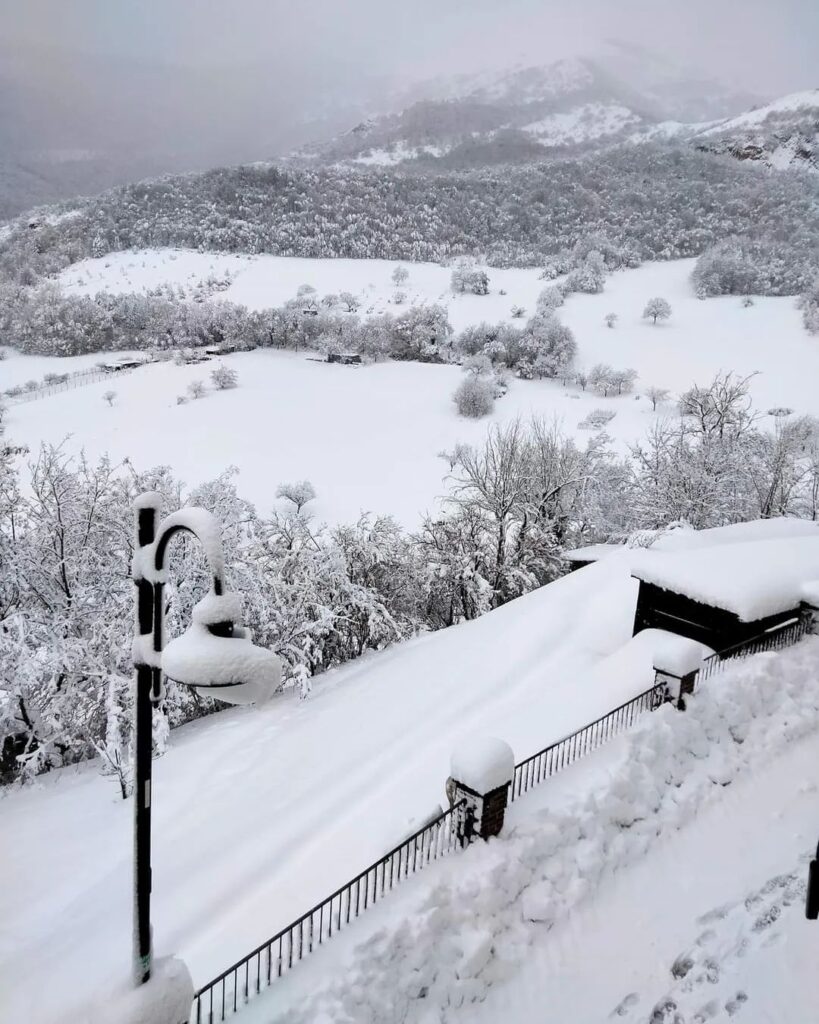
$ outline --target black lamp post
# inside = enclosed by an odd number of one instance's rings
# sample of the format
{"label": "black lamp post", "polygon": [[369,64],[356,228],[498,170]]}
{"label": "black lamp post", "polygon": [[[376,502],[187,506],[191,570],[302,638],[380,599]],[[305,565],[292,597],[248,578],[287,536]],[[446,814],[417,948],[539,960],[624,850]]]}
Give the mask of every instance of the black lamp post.
{"label": "black lamp post", "polygon": [[[137,611],[133,652],[135,679],[134,900],[133,909],[133,972],[136,985],[146,983],[151,976],[152,950],[150,915],[151,881],[151,838],[152,706],[163,698],[162,672],[179,682],[229,703],[262,703],[280,685],[281,665],[275,654],[252,645],[249,632],[238,624],[239,599],[224,592],[224,564],[219,526],[215,519],[203,509],[187,508],[166,517],[157,525],[160,508],[160,496],[150,491],[136,499],[136,543],[132,575],[137,588]],[[169,541],[180,531],[194,535],[204,548],[212,576],[212,592],[194,608],[194,622],[188,631],[165,647],[163,590],[166,576],[165,561]]]}

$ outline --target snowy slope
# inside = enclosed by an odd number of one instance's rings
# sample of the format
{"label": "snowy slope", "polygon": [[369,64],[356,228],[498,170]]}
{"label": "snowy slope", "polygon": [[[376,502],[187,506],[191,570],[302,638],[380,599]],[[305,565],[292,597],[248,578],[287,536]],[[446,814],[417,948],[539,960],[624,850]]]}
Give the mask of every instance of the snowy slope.
{"label": "snowy slope", "polygon": [[711,151],[728,153],[740,159],[752,161],[776,170],[799,168],[815,172],[819,170],[819,88],[784,96],[767,105],[754,108],[726,121],[719,122],[694,136],[693,141],[700,148]]}
{"label": "snowy slope", "polygon": [[[390,848],[441,803],[452,749],[462,738],[478,733],[502,736],[522,758],[647,688],[653,681],[653,635],[630,638],[637,588],[630,574],[635,551],[625,550],[474,621],[404,644],[320,677],[309,702],[283,697],[260,710],[234,709],[174,731],[168,753],[154,764],[154,924],[157,955],[179,952],[189,964],[197,983],[205,981]],[[3,794],[3,826],[16,841],[3,847],[4,886],[0,890],[0,977],[16,981],[5,993],[8,1004],[0,1018],[39,1024],[59,1019],[84,1024],[84,1015],[69,1004],[97,996],[124,974],[129,947],[131,807],[118,799],[116,784],[98,775],[95,764],[53,772],[32,787]],[[785,697],[798,735],[798,700],[813,698],[802,666],[798,691],[772,688],[775,709]]]}

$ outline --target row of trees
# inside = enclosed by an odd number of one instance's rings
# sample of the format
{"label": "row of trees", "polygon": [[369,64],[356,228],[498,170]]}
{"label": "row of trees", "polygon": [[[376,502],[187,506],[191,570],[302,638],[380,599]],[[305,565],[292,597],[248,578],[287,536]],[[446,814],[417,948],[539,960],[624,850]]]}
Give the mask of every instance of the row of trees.
{"label": "row of trees", "polygon": [[[313,674],[423,630],[441,628],[477,616],[562,574],[562,549],[683,521],[700,528],[765,516],[796,515],[819,519],[819,424],[777,409],[765,420],[750,405],[749,380],[726,375],[684,394],[677,414],[660,423],[624,458],[615,453],[597,424],[584,446],[565,436],[556,425],[539,420],[490,427],[484,446],[442,453],[448,471],[442,509],[408,534],[386,515],[328,529],[309,515],[314,492],[306,482],[281,488],[282,507],[265,518],[238,495],[234,470],[188,493],[166,466],[147,471],[71,457],[60,448],[44,447],[25,468],[12,444],[0,448],[0,745],[4,778],[22,778],[96,754],[126,792],[129,785],[132,510],[133,497],[145,489],[159,490],[168,511],[190,502],[215,512],[225,534],[229,585],[244,596],[246,618],[259,642],[279,652],[286,664],[286,684],[307,693]],[[197,549],[181,538],[174,550],[167,591],[170,634],[182,629],[209,580]],[[155,744],[161,751],[170,727],[216,709],[215,704],[171,683],[155,718]]]}
{"label": "row of trees", "polygon": [[150,349],[158,352],[225,344],[244,349],[267,347],[316,350],[324,353],[354,351],[371,360],[383,358],[444,362],[482,353],[525,378],[561,376],[572,365],[577,346],[571,330],[560,322],[552,307],[546,305],[521,327],[504,324],[471,326],[455,338],[445,308],[436,304],[410,306],[396,316],[385,314],[363,318],[313,302],[310,296],[301,293],[282,307],[254,312],[228,302],[175,303],[155,296],[98,294],[95,298],[65,295],[50,284],[40,289],[14,289],[0,309],[0,334],[13,339],[20,350],[31,354],[68,356],[104,350]]}

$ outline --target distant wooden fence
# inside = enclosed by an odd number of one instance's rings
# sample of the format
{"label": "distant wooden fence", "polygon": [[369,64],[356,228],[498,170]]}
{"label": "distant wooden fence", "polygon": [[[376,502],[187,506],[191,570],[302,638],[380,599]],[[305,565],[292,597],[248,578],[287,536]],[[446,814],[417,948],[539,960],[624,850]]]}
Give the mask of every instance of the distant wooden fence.
{"label": "distant wooden fence", "polygon": [[18,394],[4,396],[3,401],[8,405],[22,404],[87,385],[106,379],[120,376],[131,371],[135,367],[121,367],[123,368],[96,369],[78,372],[70,375],[68,379],[46,384],[33,389],[24,390]]}

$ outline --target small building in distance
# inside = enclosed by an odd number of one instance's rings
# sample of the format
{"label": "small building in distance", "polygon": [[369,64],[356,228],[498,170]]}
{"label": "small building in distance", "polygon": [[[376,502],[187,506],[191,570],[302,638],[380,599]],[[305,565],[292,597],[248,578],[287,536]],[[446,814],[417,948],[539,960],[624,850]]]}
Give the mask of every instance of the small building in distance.
{"label": "small building in distance", "polygon": [[326,362],[347,365],[357,365],[363,363],[360,354],[356,353],[344,353],[328,352]]}
{"label": "small building in distance", "polygon": [[631,570],[639,585],[633,632],[657,628],[685,636],[721,652],[799,617],[805,584],[819,577],[819,524],[805,520],[776,519],[698,532],[682,531],[677,539],[669,533],[667,548],[660,545],[638,552]]}

